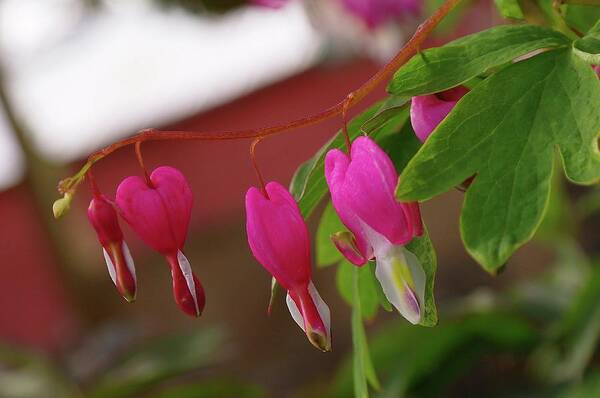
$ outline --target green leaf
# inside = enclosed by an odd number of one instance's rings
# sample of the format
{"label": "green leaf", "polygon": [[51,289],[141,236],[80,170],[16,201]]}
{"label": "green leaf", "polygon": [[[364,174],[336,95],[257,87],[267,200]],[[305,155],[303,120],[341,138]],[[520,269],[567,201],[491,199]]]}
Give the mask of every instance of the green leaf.
{"label": "green leaf", "polygon": [[428,49],[416,55],[407,63],[396,72],[388,88],[389,93],[399,96],[413,96],[439,92],[463,83],[495,66],[509,62],[517,57],[538,49],[564,47],[570,45],[570,40],[563,35],[553,30],[539,26],[531,25],[505,25],[492,28],[451,42],[442,47]]}
{"label": "green leaf", "polygon": [[426,278],[424,304],[422,309],[423,313],[420,323],[421,326],[435,326],[438,321],[437,311],[434,296],[434,289],[435,275],[437,267],[437,260],[434,248],[430,240],[426,227],[422,237],[415,238],[405,247],[417,257],[421,264],[425,273]]}
{"label": "green leaf", "polygon": [[554,248],[566,241],[571,241],[576,234],[576,227],[565,185],[566,182],[562,173],[559,174],[561,166],[559,162],[555,161],[548,204],[544,216],[540,225],[536,232],[535,239],[548,244]]}
{"label": "green leaf", "polygon": [[380,304],[387,310],[392,310],[391,304],[387,301],[379,283],[375,276],[375,264],[370,262],[361,267],[358,267],[344,260],[338,266],[336,277],[336,282],[338,290],[343,299],[350,305],[353,305],[354,299],[354,274],[358,271],[359,296],[361,309],[361,313],[364,319],[371,319],[376,315]]}
{"label": "green leaf", "polygon": [[[344,137],[339,130],[335,137],[326,144],[310,159],[299,167],[294,176],[290,185],[290,191],[298,202],[301,212],[306,219],[309,216],[324,196],[327,194],[328,190],[324,174],[324,159],[326,154],[330,149],[337,148],[344,148],[345,144]],[[393,117],[388,118],[384,124],[370,134],[371,138],[377,140],[381,137],[398,132],[405,123],[408,118],[408,112],[406,108],[395,108]],[[381,107],[382,102],[376,104],[352,120],[348,125],[348,131],[352,140],[361,134],[361,127],[376,114]]]}
{"label": "green leaf", "polygon": [[560,392],[562,393],[556,395],[555,398],[587,398],[600,396],[600,373],[596,370],[592,370],[588,376],[581,383],[575,383],[563,389],[565,390]]}
{"label": "green leaf", "polygon": [[373,132],[378,130],[394,117],[398,115],[401,110],[409,104],[410,98],[406,97],[390,96],[383,102],[377,112],[361,126],[361,131],[365,134],[369,135]]}
{"label": "green leaf", "polygon": [[330,201],[323,212],[317,231],[315,239],[316,253],[316,260],[317,266],[322,267],[332,265],[340,261],[344,258],[331,241],[330,236],[336,233],[347,229],[340,220]]}
{"label": "green leaf", "polygon": [[519,19],[524,19],[524,16],[520,6],[517,0],[495,0],[496,6],[502,15],[502,16],[506,18]]}
{"label": "green leaf", "polygon": [[360,293],[359,274],[360,270],[358,267],[354,267],[353,275],[352,320],[353,363],[353,373],[355,398],[368,398],[369,395],[368,391],[367,382],[375,389],[380,389],[380,385],[372,362],[370,356],[365,332],[362,317],[362,311]]}
{"label": "green leaf", "polygon": [[478,174],[466,194],[461,217],[461,234],[467,250],[488,271],[495,274],[514,251],[532,237],[542,218],[548,202],[553,160],[556,148],[559,149],[567,177],[576,183],[589,184],[600,178],[600,155],[597,142],[600,131],[600,82],[591,68],[568,50],[547,52],[512,65],[491,76],[462,98],[450,114],[436,129],[402,173],[396,195],[402,201],[425,200],[452,188],[471,176]]}
{"label": "green leaf", "polygon": [[159,393],[151,396],[153,398],[220,398],[225,397],[248,398],[262,398],[267,396],[264,390],[260,387],[253,385],[244,383],[234,380],[209,380],[211,381],[198,382],[175,386],[164,389]]}
{"label": "green leaf", "polygon": [[221,333],[216,329],[205,329],[201,331],[182,335],[169,336],[149,343],[128,353],[117,365],[104,374],[102,378],[86,396],[101,398],[111,398],[137,396],[143,391],[169,378],[198,368],[215,361],[216,357],[215,353],[221,342]]}
{"label": "green leaf", "polygon": [[591,30],[592,27],[597,23],[600,18],[600,7],[569,4],[565,6],[565,19],[568,25],[574,28],[578,31],[584,34]]}
{"label": "green leaf", "polygon": [[596,24],[590,31],[587,35],[577,40],[573,43],[573,47],[575,54],[582,58],[585,61],[591,64],[600,64],[600,19]]}

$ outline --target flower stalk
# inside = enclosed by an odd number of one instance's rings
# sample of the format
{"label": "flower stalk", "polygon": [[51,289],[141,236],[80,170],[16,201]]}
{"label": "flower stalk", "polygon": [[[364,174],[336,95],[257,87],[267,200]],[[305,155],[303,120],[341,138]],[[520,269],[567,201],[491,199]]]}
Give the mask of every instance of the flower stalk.
{"label": "flower stalk", "polygon": [[[233,140],[255,138],[262,138],[303,127],[313,125],[343,114],[347,110],[360,102],[377,87],[385,81],[401,66],[420,50],[421,46],[435,28],[461,0],[446,0],[435,12],[418,27],[413,35],[404,45],[393,59],[356,90],[352,92],[336,105],[311,115],[284,123],[262,128],[233,131],[210,132],[204,131],[162,131],[154,129],[145,129],[130,137],[112,144],[90,155],[87,161],[77,174],[60,182],[58,190],[62,194],[70,193],[72,196],[92,165],[119,149],[134,144],[150,141],[183,140],[200,140],[204,141]],[[65,212],[57,212],[54,216],[61,216]]]}

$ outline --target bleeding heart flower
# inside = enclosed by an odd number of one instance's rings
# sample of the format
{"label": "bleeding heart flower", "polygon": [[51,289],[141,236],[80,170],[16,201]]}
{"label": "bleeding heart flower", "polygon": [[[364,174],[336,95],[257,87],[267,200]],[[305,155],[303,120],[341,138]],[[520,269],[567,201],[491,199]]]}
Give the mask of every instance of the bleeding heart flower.
{"label": "bleeding heart flower", "polygon": [[109,274],[118,291],[126,300],[130,302],[135,300],[136,292],[136,276],[134,263],[127,245],[123,239],[123,235],[119,223],[117,213],[112,205],[105,197],[98,195],[92,199],[88,208],[88,218],[95,230],[102,247]]}
{"label": "bleeding heart flower", "polygon": [[410,111],[411,123],[416,134],[421,142],[425,142],[429,136],[437,126],[451,111],[457,103],[469,91],[466,87],[458,86],[439,93],[422,96],[417,96],[412,98]]}
{"label": "bleeding heart flower", "polygon": [[332,236],[335,245],[348,260],[358,266],[364,265],[369,259],[376,258],[376,276],[380,283],[387,298],[407,320],[413,323],[419,323],[421,315],[421,307],[424,298],[425,274],[417,258],[403,247],[415,237],[422,235],[423,230],[418,203],[402,203],[397,201],[394,194],[398,179],[398,175],[389,156],[372,140],[366,136],[357,138],[351,146],[351,157],[337,149],[329,150],[325,160],[325,174],[330,190],[333,205],[344,224],[352,232],[342,232]]}
{"label": "bleeding heart flower", "polygon": [[311,257],[309,235],[306,224],[300,213],[298,206],[289,192],[278,182],[271,182],[266,185],[266,196],[258,188],[252,187],[246,193],[247,232],[249,245],[254,256],[287,292],[286,300],[292,317],[303,330],[312,344],[323,351],[329,351],[331,347],[330,322],[330,310],[317,291],[311,279]]}
{"label": "bleeding heart flower", "polygon": [[341,0],[342,4],[346,10],[364,21],[368,28],[373,29],[391,20],[400,19],[407,15],[419,15],[421,11],[422,0]]}
{"label": "bleeding heart flower", "polygon": [[155,169],[151,174],[148,181],[136,176],[132,176],[123,180],[118,187],[116,197],[116,202],[124,218],[141,239],[152,248],[165,256],[171,269],[173,281],[173,291],[176,303],[186,313],[192,316],[199,316],[204,308],[205,302],[204,291],[199,281],[192,271],[190,264],[182,251],[187,235],[193,200],[193,196],[188,183],[183,175],[175,168],[163,166]]}

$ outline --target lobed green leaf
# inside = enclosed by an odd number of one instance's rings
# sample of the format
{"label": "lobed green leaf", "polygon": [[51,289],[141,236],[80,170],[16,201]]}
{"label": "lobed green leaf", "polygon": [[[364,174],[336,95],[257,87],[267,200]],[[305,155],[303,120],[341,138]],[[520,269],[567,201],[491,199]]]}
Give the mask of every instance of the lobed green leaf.
{"label": "lobed green leaf", "polygon": [[570,40],[560,33],[548,28],[532,25],[502,25],[451,42],[442,47],[425,50],[415,56],[407,63],[397,71],[388,87],[388,91],[397,96],[412,96],[428,94],[442,91],[461,84],[493,67],[506,63],[520,56],[539,49],[565,47],[570,45]]}
{"label": "lobed green leaf", "polygon": [[452,188],[471,176],[478,175],[466,193],[461,218],[461,234],[467,250],[487,271],[495,274],[515,250],[531,238],[540,223],[548,202],[554,155],[558,147],[567,177],[576,183],[589,184],[600,178],[600,154],[598,148],[598,136],[600,132],[600,84],[593,70],[569,50],[548,51],[532,58],[512,64],[485,80],[464,96],[447,118],[439,125],[402,173],[397,191],[398,199],[406,201],[428,199]]}

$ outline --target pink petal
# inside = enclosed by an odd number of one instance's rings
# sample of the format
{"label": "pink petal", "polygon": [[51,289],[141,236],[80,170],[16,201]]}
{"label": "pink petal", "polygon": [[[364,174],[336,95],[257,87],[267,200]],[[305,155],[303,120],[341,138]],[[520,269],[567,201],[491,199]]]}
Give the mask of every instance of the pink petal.
{"label": "pink petal", "polygon": [[311,277],[310,244],[308,230],[297,205],[290,193],[281,184],[271,181],[266,187],[268,198],[266,198],[258,188],[252,187],[246,193],[247,232],[249,245],[254,256],[277,280],[282,286],[288,290],[296,286],[306,285]]}
{"label": "pink petal", "polygon": [[251,0],[251,3],[258,6],[262,6],[264,7],[277,9],[283,7],[287,2],[288,4],[288,0]]}
{"label": "pink petal", "polygon": [[88,208],[88,219],[96,231],[98,238],[102,246],[105,246],[111,243],[123,241],[123,235],[118,220],[118,216],[116,211],[112,204],[107,201],[105,197],[99,196],[92,199]]}
{"label": "pink petal", "polygon": [[368,258],[365,258],[359,250],[356,243],[356,239],[354,235],[350,232],[346,231],[341,231],[330,236],[332,241],[340,253],[342,253],[346,259],[347,259],[352,263],[359,266],[365,264],[368,260]]}
{"label": "pink petal", "polygon": [[412,98],[410,111],[411,123],[418,138],[424,143],[440,122],[449,114],[456,104],[469,90],[463,86],[459,86],[440,93],[422,96],[417,96]]}
{"label": "pink petal", "polygon": [[332,203],[343,224],[354,234],[355,242],[358,251],[362,257],[352,255],[345,250],[341,250],[348,260],[356,265],[364,265],[373,255],[372,247],[370,246],[362,229],[361,222],[357,217],[353,208],[353,204],[354,196],[347,196],[345,187],[350,160],[346,154],[336,148],[328,152],[325,159],[325,175],[331,193]]}
{"label": "pink petal", "polygon": [[419,202],[409,202],[407,203],[403,203],[403,207],[407,218],[412,227],[414,237],[415,236],[422,236],[424,232],[422,220],[420,212]]}
{"label": "pink petal", "polygon": [[149,176],[153,186],[148,186],[142,178],[135,176],[129,177],[122,181],[117,190],[116,201],[123,216],[137,234],[152,248],[164,254],[172,253],[183,247],[187,233],[193,201],[192,192],[184,176],[177,170],[171,167],[162,166],[157,169]]}
{"label": "pink petal", "polygon": [[393,244],[403,244],[409,242],[413,236],[412,225],[408,223],[402,204],[395,199],[395,189],[398,178],[397,173],[390,158],[374,141],[367,137],[361,137],[352,144],[352,160],[348,169],[343,190],[343,194],[351,203],[356,216],[373,229],[387,238]]}
{"label": "pink petal", "polygon": [[402,18],[407,15],[419,15],[421,7],[421,0],[341,0],[346,10],[364,21],[369,28],[373,29],[389,21]]}
{"label": "pink petal", "polygon": [[102,246],[104,256],[110,276],[120,294],[128,301],[134,301],[136,293],[136,279],[134,263],[128,248],[123,239],[123,235],[119,225],[117,213],[112,204],[102,196],[97,196],[92,199],[88,208],[88,218],[95,230]]}

